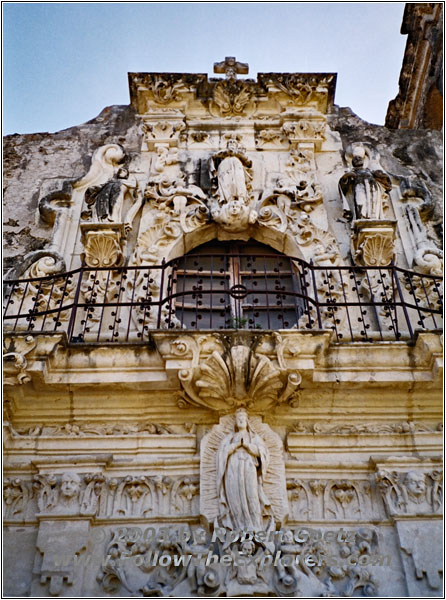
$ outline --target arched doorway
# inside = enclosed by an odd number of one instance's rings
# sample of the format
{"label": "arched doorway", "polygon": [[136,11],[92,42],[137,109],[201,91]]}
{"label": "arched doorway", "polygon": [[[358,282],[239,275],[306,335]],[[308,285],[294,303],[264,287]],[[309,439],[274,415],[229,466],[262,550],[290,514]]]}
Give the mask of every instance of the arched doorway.
{"label": "arched doorway", "polygon": [[261,243],[251,240],[247,242],[237,241],[225,242],[213,240],[198,247],[174,261],[168,285],[169,313],[175,316],[176,326],[184,327],[188,329],[287,329],[296,325],[304,309],[302,298],[302,286],[299,273],[292,259]]}

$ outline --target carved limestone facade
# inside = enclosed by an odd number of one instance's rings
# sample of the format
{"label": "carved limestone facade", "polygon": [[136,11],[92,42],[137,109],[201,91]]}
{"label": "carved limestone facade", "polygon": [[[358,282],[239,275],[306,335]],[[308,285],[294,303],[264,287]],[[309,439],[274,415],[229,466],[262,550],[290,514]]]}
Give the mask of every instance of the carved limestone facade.
{"label": "carved limestone facade", "polygon": [[433,194],[418,175],[391,168],[386,154],[360,135],[348,143],[337,129],[334,113],[335,74],[259,73],[256,80],[245,78],[249,66],[230,57],[215,65],[216,79],[202,74],[130,73],[129,78],[135,142],[128,149],[119,136],[91,150],[84,172],[68,175],[57,190],[43,184],[35,217],[52,232],[46,248],[32,251],[6,275],[4,356],[5,410],[5,454],[4,493],[6,593],[15,596],[103,597],[166,596],[408,597],[441,595],[442,434],[441,417],[441,339],[442,250],[432,219]]}

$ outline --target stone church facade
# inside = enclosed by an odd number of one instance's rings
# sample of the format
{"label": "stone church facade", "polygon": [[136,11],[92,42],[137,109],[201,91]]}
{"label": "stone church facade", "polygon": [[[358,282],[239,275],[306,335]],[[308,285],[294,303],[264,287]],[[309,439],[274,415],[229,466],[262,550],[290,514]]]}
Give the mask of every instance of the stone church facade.
{"label": "stone church facade", "polygon": [[214,66],[215,79],[203,74],[129,73],[131,106],[109,108],[88,124],[51,135],[11,136],[5,140],[6,261],[4,339],[5,424],[4,521],[4,594],[15,596],[387,596],[442,596],[441,331],[442,259],[440,233],[441,178],[437,167],[442,134],[431,130],[392,130],[363,122],[349,110],[334,106],[336,74],[261,73],[248,80],[248,66],[230,57]]}

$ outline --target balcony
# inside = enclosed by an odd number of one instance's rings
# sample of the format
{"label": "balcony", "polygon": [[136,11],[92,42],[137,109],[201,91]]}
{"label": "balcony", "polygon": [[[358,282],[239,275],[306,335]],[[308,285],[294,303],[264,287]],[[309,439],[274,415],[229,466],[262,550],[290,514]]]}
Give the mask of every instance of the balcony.
{"label": "balcony", "polygon": [[336,342],[410,341],[420,331],[434,331],[442,328],[442,278],[405,270],[395,266],[362,268],[350,266],[315,266],[297,258],[274,254],[191,254],[156,265],[97,269],[82,267],[72,271],[40,278],[6,281],[4,325],[6,332],[35,333],[66,332],[69,344],[148,343],[152,331],[165,329],[206,330],[250,329],[263,331],[285,329],[310,331],[331,330]]}

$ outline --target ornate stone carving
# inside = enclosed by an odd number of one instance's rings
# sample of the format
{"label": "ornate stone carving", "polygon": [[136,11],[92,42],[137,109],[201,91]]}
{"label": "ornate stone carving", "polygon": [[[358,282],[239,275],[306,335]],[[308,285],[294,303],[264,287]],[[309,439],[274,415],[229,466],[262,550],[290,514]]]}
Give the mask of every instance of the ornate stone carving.
{"label": "ornate stone carving", "polygon": [[437,470],[427,473],[417,470],[405,472],[381,470],[376,474],[376,480],[383,497],[389,515],[412,514],[431,514],[441,512],[443,492],[442,472]]}
{"label": "ornate stone carving", "polygon": [[[106,548],[106,556],[99,574],[98,578],[107,593],[117,592],[121,586],[128,592],[134,594],[138,592],[143,596],[165,596],[179,589],[182,584],[186,584],[186,591],[191,587],[193,592],[198,589],[199,595],[205,595],[215,587],[211,585],[211,574],[214,570],[206,568],[204,562],[200,563],[179,561],[181,556],[186,557],[186,552],[190,550],[189,556],[200,552],[201,544],[194,544],[193,549],[183,540],[174,535],[157,533],[154,541],[136,540],[122,535],[122,529],[112,530],[112,538]],[[203,553],[208,548],[203,546]],[[172,564],[175,556],[176,564]]]}
{"label": "ornate stone carving", "polygon": [[183,113],[165,115],[161,113],[160,115],[151,115],[145,118],[142,128],[145,135],[145,148],[150,151],[156,151],[158,155],[157,161],[161,160],[159,149],[160,147],[171,148],[172,153],[177,151],[177,147],[188,135],[185,133],[186,127]]}
{"label": "ornate stone carving", "polygon": [[370,515],[375,513],[375,504],[369,480],[310,480],[293,478],[287,480],[287,486],[290,511],[290,518],[298,522],[302,521],[339,519],[344,520],[355,520],[361,518],[370,518]]}
{"label": "ornate stone carving", "polygon": [[263,83],[273,91],[279,91],[285,93],[292,101],[294,105],[304,106],[313,105],[321,110],[325,110],[329,96],[335,80],[335,76],[331,74],[321,74],[317,75],[277,73],[278,74],[259,74],[259,81]]}
{"label": "ornate stone carving", "polygon": [[281,147],[284,141],[283,133],[277,129],[265,129],[256,130],[256,139],[255,137],[256,148],[260,150],[269,147],[276,149],[279,147]]}
{"label": "ornate stone carving", "polygon": [[159,474],[151,476],[145,475],[133,475],[117,478],[106,477],[103,473],[88,473],[80,475],[69,472],[61,474],[45,474],[35,475],[32,483],[10,478],[5,479],[5,501],[8,518],[12,520],[24,519],[30,502],[35,496],[40,517],[48,518],[64,515],[106,518],[141,518],[155,515],[197,515],[199,510],[198,502],[200,485],[196,477],[191,475],[176,477],[170,477]]}
{"label": "ornate stone carving", "polygon": [[378,163],[379,155],[363,144],[357,143],[348,147],[345,158],[352,164],[352,170],[346,172],[339,182],[339,188],[344,210],[344,216],[349,220],[354,219],[352,225],[351,252],[355,264],[366,266],[387,266],[394,258],[395,250],[396,222],[389,219],[386,211],[389,206],[389,193],[392,187],[389,175],[381,170],[373,170],[367,166],[373,160]]}
{"label": "ornate stone carving", "polygon": [[302,379],[298,372],[287,368],[280,358],[281,336],[276,337],[274,342],[278,358],[277,363],[261,352],[261,339],[256,336],[251,340],[240,339],[240,341],[227,339],[223,336],[215,338],[220,342],[220,350],[213,350],[206,359],[200,358],[200,351],[189,338],[179,338],[173,348],[173,352],[182,353],[192,345],[194,352],[192,367],[188,369],[180,369],[178,376],[184,391],[182,398],[186,403],[219,411],[226,411],[238,406],[243,406],[255,411],[266,410],[284,402],[293,402],[296,398],[296,392]]}
{"label": "ornate stone carving", "polygon": [[354,519],[361,516],[361,512],[360,501],[361,493],[356,482],[343,480],[329,483],[325,486],[324,503],[326,510],[326,516],[331,515],[337,519]]}
{"label": "ornate stone carving", "polygon": [[356,220],[353,224],[353,234],[351,240],[351,249],[354,262],[359,265],[368,266],[388,266],[394,258],[395,254],[395,243],[396,221],[386,221],[382,220],[378,221],[367,220]]}
{"label": "ornate stone carving", "polygon": [[179,479],[173,484],[171,494],[172,501],[171,505],[175,511],[177,511],[181,514],[195,514],[199,508],[194,505],[198,503],[199,491],[199,481],[189,477]]}
{"label": "ornate stone carving", "polygon": [[234,232],[241,232],[247,229],[249,225],[255,223],[257,215],[253,209],[252,202],[251,185],[252,173],[251,169],[252,163],[247,157],[243,149],[235,138],[230,138],[227,143],[227,148],[211,157],[209,164],[214,202],[211,207],[212,218],[224,229]]}
{"label": "ornate stone carving", "polygon": [[8,337],[4,337],[3,344],[3,381],[5,385],[22,385],[31,381],[31,377],[27,371],[28,363],[26,357],[37,345],[36,339],[32,336],[20,337],[16,337],[12,338]]}
{"label": "ornate stone carving", "polygon": [[191,532],[188,527],[181,530],[161,528],[146,538],[128,533],[122,527],[111,531],[111,539],[107,545],[105,558],[97,578],[107,593],[117,593],[120,589],[133,595],[154,596],[210,596],[223,595],[232,597],[260,594],[287,596],[298,594],[305,597],[326,596],[368,596],[377,594],[377,586],[369,571],[364,565],[373,564],[377,554],[377,535],[373,529],[360,528],[353,531],[339,530],[337,537],[330,542],[317,541],[303,538],[289,530],[273,533],[265,539],[254,536],[238,541],[223,541],[217,536],[212,542],[210,535],[200,527]]}
{"label": "ornate stone carving", "polygon": [[335,555],[336,564],[327,567],[327,579],[325,580],[328,588],[326,596],[336,596],[341,594],[345,597],[351,597],[360,594],[363,596],[375,596],[378,592],[376,580],[372,576],[370,570],[360,565],[370,564],[374,554],[376,557],[377,541],[377,537],[376,533],[373,529],[361,528],[356,531],[353,540],[338,541],[338,556]]}
{"label": "ornate stone carving", "polygon": [[290,146],[294,148],[303,141],[316,143],[319,145],[325,138],[325,130],[326,124],[324,119],[301,119],[296,122],[287,122],[283,125],[282,129],[284,136],[288,139]]}
{"label": "ornate stone carving", "polygon": [[[82,224],[82,241],[84,245],[85,259],[85,264],[89,267],[93,268],[102,267],[117,267],[121,265],[124,259],[123,247],[124,239],[124,228],[122,224],[116,225],[100,224],[96,225]],[[108,274],[102,271],[102,276],[108,279]],[[101,275],[101,273],[95,273],[94,278]]]}
{"label": "ornate stone carving", "polygon": [[30,481],[26,481],[20,478],[12,478],[6,477],[3,481],[4,514],[4,519],[7,520],[23,519],[25,516],[28,503],[33,496],[33,489]]}
{"label": "ornate stone carving", "polygon": [[74,183],[73,187],[77,189],[86,189],[91,187],[103,185],[114,176],[115,171],[124,160],[125,156],[124,148],[117,144],[106,144],[95,151],[92,157],[90,169],[86,175]]}
{"label": "ornate stone carving", "polygon": [[202,131],[191,131],[188,136],[188,142],[194,144],[199,144],[208,147],[213,145],[213,136],[206,132]]}
{"label": "ornate stone carving", "polygon": [[432,200],[428,190],[425,189],[424,185],[410,184],[403,180],[401,187],[405,204],[404,213],[407,223],[409,233],[413,247],[414,254],[412,267],[415,267],[418,272],[434,275],[442,275],[443,269],[443,253],[441,249],[436,246],[428,236],[425,225],[426,218],[432,211]]}
{"label": "ornate stone carving", "polygon": [[280,220],[285,226],[287,219],[294,223],[299,220],[299,211],[311,212],[317,204],[322,203],[322,196],[320,187],[311,168],[312,157],[301,151],[291,151],[283,173],[273,173],[269,175],[269,182],[263,193],[258,208],[261,219],[265,219],[266,211],[271,211],[274,206],[288,218]]}
{"label": "ornate stone carving", "polygon": [[139,477],[135,476],[128,476],[119,483],[116,490],[115,501],[115,507],[117,504],[117,513],[126,516],[147,516],[153,509],[153,501],[152,497],[154,493],[153,481],[144,476]]}
{"label": "ornate stone carving", "polygon": [[196,429],[196,424],[191,423],[187,423],[180,425],[170,425],[147,422],[145,423],[108,423],[104,424],[92,423],[81,423],[77,424],[67,423],[63,425],[48,426],[43,425],[21,428],[14,428],[8,423],[12,437],[28,436],[33,437],[43,436],[46,437],[79,437],[102,436],[113,436],[182,435],[195,435]]}
{"label": "ornate stone carving", "polygon": [[311,493],[307,488],[306,484],[301,480],[295,479],[287,480],[288,497],[290,510],[290,519],[301,520],[308,520],[311,515]]}
{"label": "ornate stone carving", "polygon": [[93,221],[99,223],[107,223],[119,224],[123,222],[123,210],[124,202],[128,196],[133,205],[128,212],[125,223],[127,230],[130,230],[132,222],[142,204],[142,194],[139,188],[137,180],[133,177],[129,177],[129,171],[127,167],[120,167],[115,175],[104,184],[88,187],[85,193],[85,201],[90,210],[88,213],[84,213],[84,218],[91,214]]}
{"label": "ornate stone carving", "polygon": [[299,422],[293,426],[293,432],[305,434],[309,433],[321,435],[349,435],[368,434],[389,435],[419,433],[441,433],[443,430],[443,423],[431,424],[419,422],[383,423],[340,423],[334,424],[321,422],[310,424]]}
{"label": "ornate stone carving", "polygon": [[362,144],[358,143],[349,147],[345,157],[351,162],[353,169],[346,172],[339,182],[339,188],[343,202],[344,214],[347,218],[379,220],[385,219],[385,210],[388,205],[388,194],[392,188],[389,176],[384,171],[378,170],[373,171],[366,166],[366,157],[370,162],[370,150]]}
{"label": "ornate stone carving", "polygon": [[185,91],[186,87],[182,80],[174,80],[163,75],[152,75],[151,88],[155,102],[162,105],[166,105],[179,100],[181,96],[181,92]]}
{"label": "ornate stone carving", "polygon": [[41,513],[75,514],[79,514],[81,499],[81,478],[76,473],[66,472],[59,478],[55,475],[50,474],[46,475],[36,475],[34,478],[34,486],[37,492],[37,504],[38,508]]}
{"label": "ornate stone carving", "polygon": [[209,110],[212,116],[219,117],[249,117],[253,115],[256,109],[256,102],[252,85],[243,81],[231,78],[217,82],[214,86],[209,106]]}
{"label": "ornate stone carving", "polygon": [[[425,207],[430,205],[416,188],[416,193],[412,193],[413,187],[405,190],[404,200],[408,201],[404,209],[404,214],[406,218],[409,233],[413,247],[413,256],[412,267],[419,273],[428,275],[443,276],[443,252],[428,236],[423,220],[426,216],[427,211]],[[409,294],[413,296],[420,307],[441,309],[438,301],[443,289],[435,280],[423,277],[412,276],[410,280],[404,282]]]}
{"label": "ornate stone carving", "polygon": [[248,530],[253,531],[274,529],[274,523],[283,523],[288,511],[286,496],[282,441],[274,432],[257,417],[249,417],[245,409],[239,409],[235,414],[222,417],[217,425],[206,435],[201,444],[200,483],[200,512],[208,523],[213,523],[231,530]]}
{"label": "ornate stone carving", "polygon": [[280,548],[282,560],[278,562],[275,572],[275,576],[273,580],[277,591],[282,596],[288,596],[296,592],[300,578],[299,560],[302,549],[302,545],[295,542],[293,534],[291,530],[285,530],[280,544]]}

